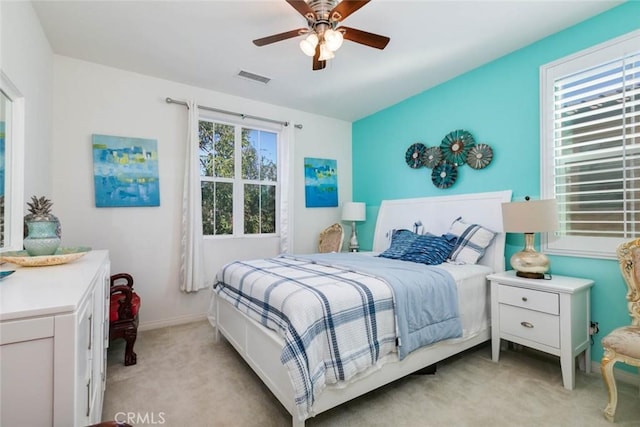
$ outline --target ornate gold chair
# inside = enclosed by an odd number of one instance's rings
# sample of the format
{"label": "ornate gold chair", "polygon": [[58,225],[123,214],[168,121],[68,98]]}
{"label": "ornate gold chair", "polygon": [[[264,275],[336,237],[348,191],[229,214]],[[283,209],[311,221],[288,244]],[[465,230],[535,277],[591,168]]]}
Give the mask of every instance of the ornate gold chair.
{"label": "ornate gold chair", "polygon": [[608,389],[609,401],[604,411],[604,417],[613,423],[617,404],[617,390],[613,370],[615,363],[619,361],[633,366],[640,367],[640,267],[640,252],[640,238],[620,245],[617,250],[617,254],[622,274],[628,288],[627,297],[629,313],[631,317],[631,325],[618,328],[614,330],[602,339],[604,353],[601,363],[601,371]]}
{"label": "ornate gold chair", "polygon": [[337,252],[341,252],[344,238],[344,230],[341,224],[336,223],[324,229],[320,234],[318,249],[319,253]]}

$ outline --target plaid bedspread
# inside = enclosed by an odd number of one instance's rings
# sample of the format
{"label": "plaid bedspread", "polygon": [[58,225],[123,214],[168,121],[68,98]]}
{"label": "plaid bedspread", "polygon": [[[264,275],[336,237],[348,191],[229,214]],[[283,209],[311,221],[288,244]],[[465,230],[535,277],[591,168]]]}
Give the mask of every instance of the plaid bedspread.
{"label": "plaid bedspread", "polygon": [[393,291],[385,281],[366,273],[357,272],[343,267],[318,263],[303,257],[282,256],[275,258],[232,262],[219,271],[214,288],[218,296],[230,302],[238,309],[265,326],[276,331],[284,338],[285,344],[281,358],[282,363],[286,365],[296,394],[295,399],[300,419],[305,419],[312,414],[312,406],[316,398],[326,385],[349,380],[359,373],[374,365],[382,357],[396,350],[396,324],[394,316]]}

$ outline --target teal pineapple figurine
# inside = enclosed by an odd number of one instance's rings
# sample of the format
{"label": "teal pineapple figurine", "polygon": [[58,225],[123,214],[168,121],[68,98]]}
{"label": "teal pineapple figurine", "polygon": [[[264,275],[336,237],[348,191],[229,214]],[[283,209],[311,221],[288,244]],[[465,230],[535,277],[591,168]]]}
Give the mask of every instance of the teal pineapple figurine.
{"label": "teal pineapple figurine", "polygon": [[50,255],[54,254],[60,245],[61,241],[60,237],[61,229],[59,219],[51,213],[52,202],[44,197],[38,198],[32,195],[31,203],[27,202],[29,214],[24,217],[25,229],[24,247],[30,256],[37,256]]}

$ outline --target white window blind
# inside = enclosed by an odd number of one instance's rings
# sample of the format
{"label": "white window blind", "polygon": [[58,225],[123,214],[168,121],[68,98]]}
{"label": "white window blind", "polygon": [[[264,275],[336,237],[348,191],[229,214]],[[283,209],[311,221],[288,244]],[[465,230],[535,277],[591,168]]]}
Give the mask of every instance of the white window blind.
{"label": "white window blind", "polygon": [[544,69],[543,86],[542,119],[548,121],[543,128],[542,184],[544,196],[557,198],[560,229],[543,240],[543,250],[552,253],[602,257],[614,257],[617,244],[640,235],[640,36],[636,34],[627,39],[611,43]]}

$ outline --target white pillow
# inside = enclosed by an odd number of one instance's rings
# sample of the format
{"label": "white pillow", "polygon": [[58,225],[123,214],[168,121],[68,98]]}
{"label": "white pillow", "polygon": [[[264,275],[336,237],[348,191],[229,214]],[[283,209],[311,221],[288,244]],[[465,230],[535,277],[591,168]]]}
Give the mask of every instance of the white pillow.
{"label": "white pillow", "polygon": [[449,257],[450,261],[468,264],[476,264],[480,258],[484,255],[486,249],[491,243],[496,233],[488,229],[477,224],[466,224],[460,217],[453,222],[448,233],[455,235],[457,239],[456,243]]}

